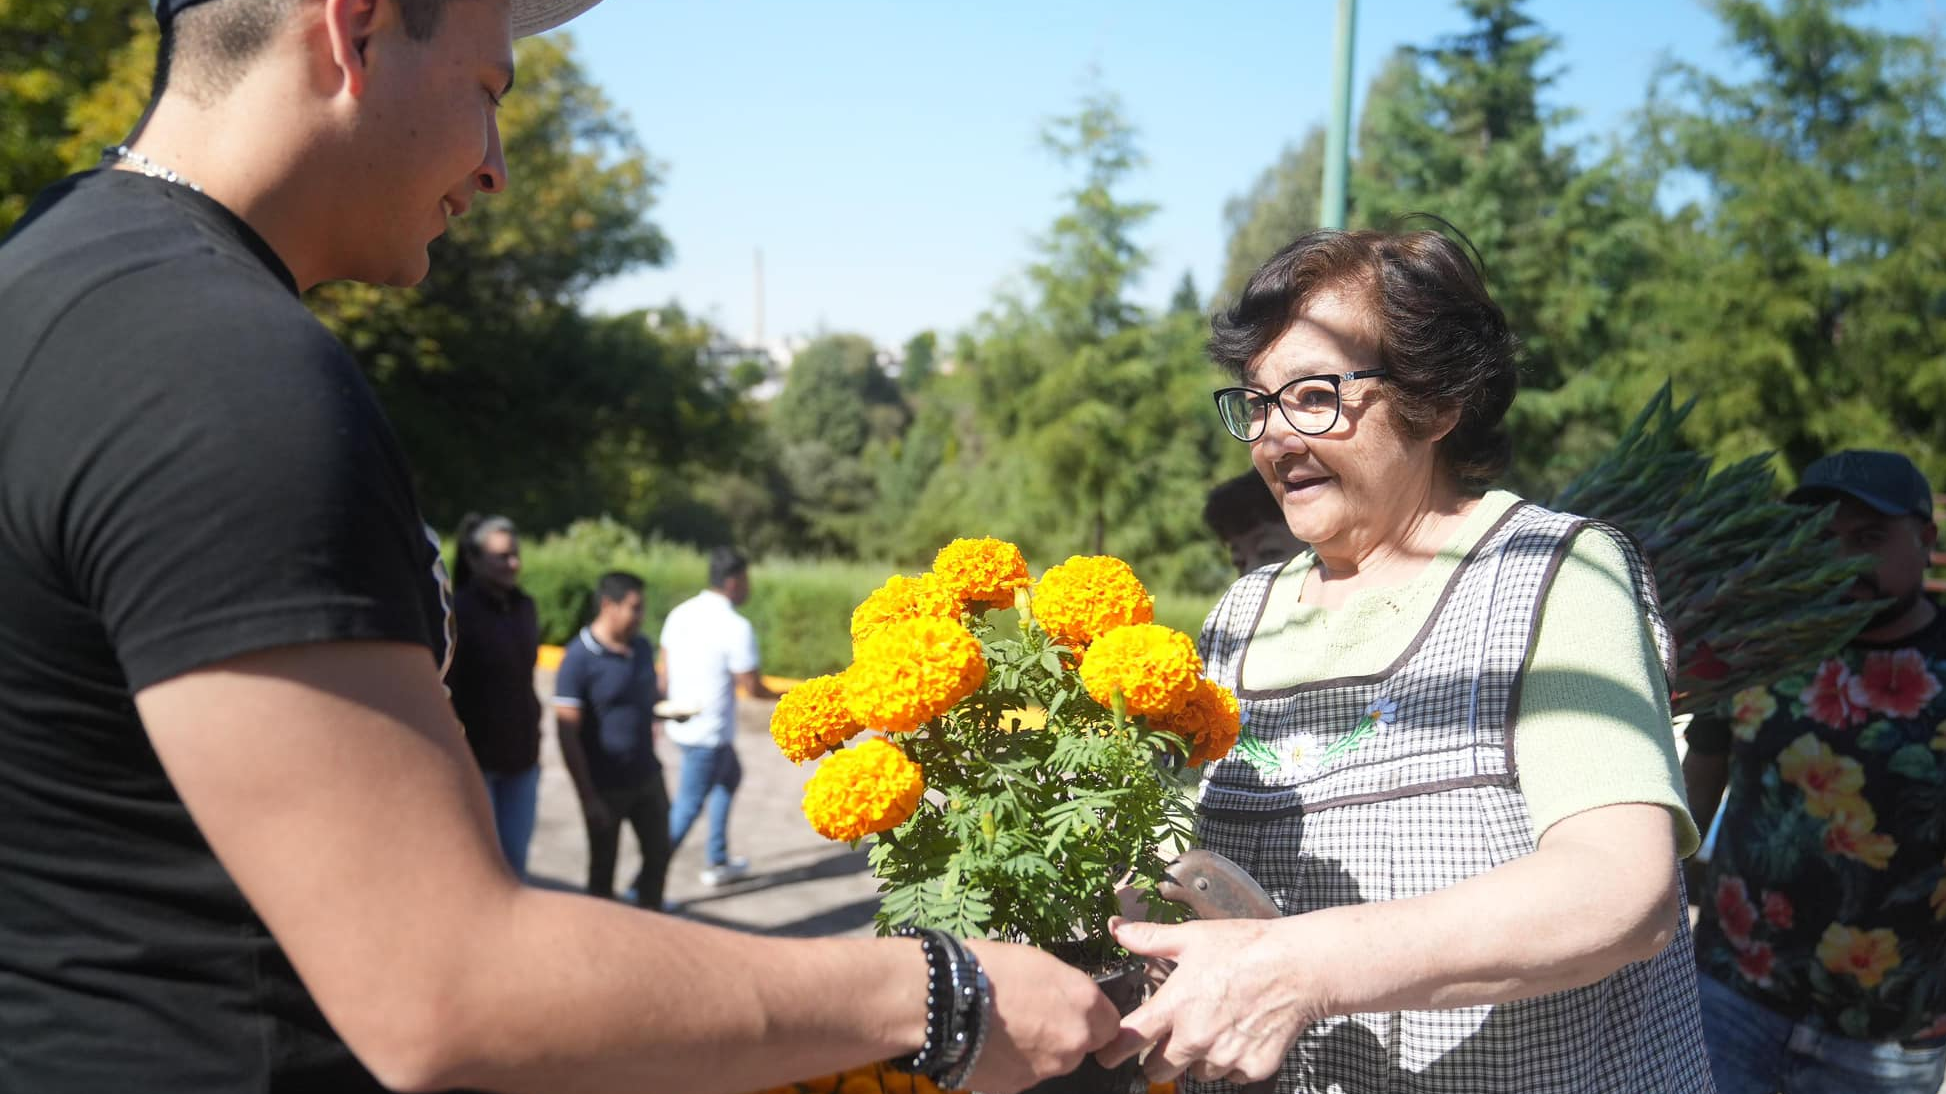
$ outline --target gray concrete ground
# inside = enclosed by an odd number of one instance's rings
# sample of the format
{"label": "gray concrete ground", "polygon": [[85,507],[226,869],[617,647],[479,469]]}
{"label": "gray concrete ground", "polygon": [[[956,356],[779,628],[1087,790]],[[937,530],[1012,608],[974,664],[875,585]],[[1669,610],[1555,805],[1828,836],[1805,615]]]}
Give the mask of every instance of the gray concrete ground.
{"label": "gray concrete ground", "polygon": [[[796,766],[782,756],[768,735],[768,722],[774,703],[744,700],[739,703],[737,746],[745,777],[731,809],[730,853],[750,858],[751,876],[732,885],[714,889],[700,883],[707,819],[700,817],[670,866],[666,895],[680,906],[680,914],[699,921],[762,933],[793,936],[870,935],[878,898],[863,852],[826,840],[812,830],[800,811],[801,789],[816,765]],[[586,887],[587,841],[579,805],[556,742],[551,708],[544,724],[538,818],[528,866],[533,884],[578,891]],[[639,870],[640,855],[633,833],[625,828],[615,889],[626,890]],[[657,751],[665,767],[665,784],[673,796],[678,765],[676,747],[660,740]],[[535,677],[545,707],[552,694],[552,673],[542,670]]]}

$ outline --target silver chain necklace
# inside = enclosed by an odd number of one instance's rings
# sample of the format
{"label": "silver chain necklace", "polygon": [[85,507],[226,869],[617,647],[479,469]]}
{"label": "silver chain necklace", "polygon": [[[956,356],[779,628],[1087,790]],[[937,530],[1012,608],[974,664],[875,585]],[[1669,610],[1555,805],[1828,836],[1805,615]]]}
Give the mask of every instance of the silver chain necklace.
{"label": "silver chain necklace", "polygon": [[161,179],[166,182],[183,186],[196,193],[203,193],[203,188],[196,183],[133,150],[126,143],[104,149],[103,156],[135,167],[144,176]]}

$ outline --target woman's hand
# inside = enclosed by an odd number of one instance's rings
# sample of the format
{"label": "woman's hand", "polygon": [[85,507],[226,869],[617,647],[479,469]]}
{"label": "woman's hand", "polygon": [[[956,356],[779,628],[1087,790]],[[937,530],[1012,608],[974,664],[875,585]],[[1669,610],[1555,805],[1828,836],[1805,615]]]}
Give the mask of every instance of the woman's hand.
{"label": "woman's hand", "polygon": [[1272,1077],[1293,1042],[1319,1012],[1304,996],[1304,978],[1290,966],[1286,946],[1293,920],[1219,920],[1167,925],[1117,920],[1112,923],[1117,941],[1134,954],[1173,962],[1176,968],[1150,1001],[1122,1020],[1120,1035],[1096,1057],[1109,1068],[1154,1045],[1143,1068],[1153,1082],[1169,1081],[1189,1070],[1197,1079],[1249,1082]]}

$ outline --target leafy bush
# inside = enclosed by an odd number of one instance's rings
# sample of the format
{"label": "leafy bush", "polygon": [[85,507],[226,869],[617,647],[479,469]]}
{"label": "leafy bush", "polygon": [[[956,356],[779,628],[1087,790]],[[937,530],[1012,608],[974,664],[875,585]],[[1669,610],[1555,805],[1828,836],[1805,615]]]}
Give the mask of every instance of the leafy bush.
{"label": "leafy bush", "polygon": [[[615,520],[579,520],[561,533],[523,544],[522,588],[535,600],[543,643],[565,644],[594,616],[594,584],[609,569],[631,572],[645,581],[644,633],[656,637],[669,610],[707,585],[707,555],[690,547],[644,538]],[[883,563],[776,559],[752,563],[752,597],[741,609],[756,629],[765,673],[803,678],[841,670],[852,658],[849,623],[852,610],[880,585],[891,568]],[[1157,593],[1156,621],[1195,636],[1214,598],[1185,594]]]}
{"label": "leafy bush", "polygon": [[1200,636],[1206,617],[1219,598],[1215,595],[1169,592],[1155,592],[1155,622],[1187,634],[1194,638]]}
{"label": "leafy bush", "polygon": [[757,630],[765,671],[800,678],[840,671],[852,658],[849,622],[853,609],[882,582],[885,567],[866,563],[804,560],[773,560],[752,565],[752,596],[743,609]]}
{"label": "leafy bush", "polygon": [[602,574],[615,569],[630,572],[643,580],[645,609],[644,632],[654,637],[670,609],[706,585],[707,560],[695,550],[659,541],[646,541],[625,527],[605,518],[597,521],[577,521],[564,532],[524,546],[521,585],[536,602],[543,643],[563,644],[594,616],[594,585]]}

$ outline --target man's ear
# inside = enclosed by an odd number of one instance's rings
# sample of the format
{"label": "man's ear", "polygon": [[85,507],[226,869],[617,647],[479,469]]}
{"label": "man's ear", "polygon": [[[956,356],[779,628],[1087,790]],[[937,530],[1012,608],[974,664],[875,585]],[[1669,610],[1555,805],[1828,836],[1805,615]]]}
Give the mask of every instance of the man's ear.
{"label": "man's ear", "polygon": [[386,0],[323,0],[323,32],[329,48],[330,60],[340,87],[354,96],[363,95],[368,75],[368,46],[388,7]]}

